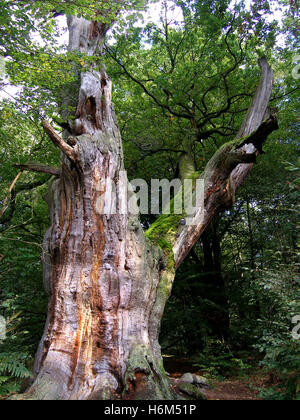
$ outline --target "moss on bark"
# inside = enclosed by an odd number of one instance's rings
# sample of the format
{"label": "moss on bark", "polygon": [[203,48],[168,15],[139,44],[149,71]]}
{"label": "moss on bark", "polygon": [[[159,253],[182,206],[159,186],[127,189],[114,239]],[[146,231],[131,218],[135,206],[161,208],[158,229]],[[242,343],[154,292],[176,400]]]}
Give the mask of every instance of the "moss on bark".
{"label": "moss on bark", "polygon": [[127,369],[125,375],[125,385],[122,397],[124,399],[149,400],[165,400],[163,399],[171,400],[175,398],[170,388],[169,382],[162,365],[158,366],[150,349],[144,345],[140,344],[135,344],[132,348],[127,361]]}

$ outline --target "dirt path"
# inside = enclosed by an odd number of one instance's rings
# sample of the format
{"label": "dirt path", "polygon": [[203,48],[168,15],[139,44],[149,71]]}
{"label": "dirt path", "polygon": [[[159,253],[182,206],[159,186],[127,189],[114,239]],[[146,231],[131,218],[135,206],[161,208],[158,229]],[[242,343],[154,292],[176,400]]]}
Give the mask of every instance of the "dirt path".
{"label": "dirt path", "polygon": [[[232,379],[221,382],[214,380],[211,381],[212,387],[210,390],[204,390],[203,393],[208,400],[260,400],[258,393],[255,389],[261,385],[261,377],[253,375],[248,379]],[[181,377],[183,373],[190,372],[203,376],[203,373],[197,370],[187,358],[175,358],[165,359],[164,362],[165,367],[171,378],[177,379]]]}
{"label": "dirt path", "polygon": [[250,383],[244,380],[237,380],[231,381],[229,380],[224,382],[214,382],[212,390],[207,390],[203,391],[204,395],[206,396],[208,400],[259,400],[258,392],[252,389]]}

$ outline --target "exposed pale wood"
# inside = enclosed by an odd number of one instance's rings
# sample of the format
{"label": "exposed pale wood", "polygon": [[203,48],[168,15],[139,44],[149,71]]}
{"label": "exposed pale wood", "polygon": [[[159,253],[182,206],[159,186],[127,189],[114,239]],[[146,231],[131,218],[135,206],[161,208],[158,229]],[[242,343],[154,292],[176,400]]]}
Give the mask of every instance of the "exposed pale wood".
{"label": "exposed pale wood", "polygon": [[[272,70],[265,57],[258,60],[259,65],[261,69],[261,79],[250,107],[238,134],[236,138],[241,138],[250,134],[256,130],[261,125],[263,120],[268,116],[268,105],[272,92],[274,75]],[[241,164],[232,172],[232,184],[235,191],[239,188],[248,176],[252,168],[252,165],[247,165]],[[243,150],[247,152],[256,152],[257,150],[253,144],[249,143],[250,144],[245,144]]]}

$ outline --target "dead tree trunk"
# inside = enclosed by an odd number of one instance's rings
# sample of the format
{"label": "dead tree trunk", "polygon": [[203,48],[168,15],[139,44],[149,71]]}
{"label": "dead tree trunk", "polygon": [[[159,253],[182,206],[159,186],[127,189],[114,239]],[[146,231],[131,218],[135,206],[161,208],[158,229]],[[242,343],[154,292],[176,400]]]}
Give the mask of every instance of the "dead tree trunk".
{"label": "dead tree trunk", "polygon": [[[194,226],[182,226],[177,215],[165,215],[159,218],[145,235],[137,216],[122,213],[122,187],[126,181],[123,170],[123,156],[122,145],[111,102],[111,82],[104,69],[100,71],[90,68],[82,73],[76,116],[65,139],[60,138],[47,122],[43,123],[45,131],[62,152],[62,164],[47,196],[51,218],[51,227],[46,234],[44,242],[44,283],[49,295],[49,312],[44,334],[40,343],[35,364],[36,379],[28,392],[20,397],[27,399],[174,399],[165,373],[158,341],[161,320],[166,302],[171,291],[175,271],[216,213],[232,203],[236,185],[241,183],[269,133],[276,128],[276,117],[270,116],[263,122],[272,88],[272,72],[265,60],[261,60],[262,78],[246,122],[239,139],[225,145],[215,155],[202,175],[205,179],[205,207],[194,214]],[[82,51],[91,56],[102,46],[106,29],[104,25],[74,17],[69,19],[70,49]],[[106,179],[112,180],[116,186],[115,213],[106,190]],[[235,181],[230,181],[233,172]]]}

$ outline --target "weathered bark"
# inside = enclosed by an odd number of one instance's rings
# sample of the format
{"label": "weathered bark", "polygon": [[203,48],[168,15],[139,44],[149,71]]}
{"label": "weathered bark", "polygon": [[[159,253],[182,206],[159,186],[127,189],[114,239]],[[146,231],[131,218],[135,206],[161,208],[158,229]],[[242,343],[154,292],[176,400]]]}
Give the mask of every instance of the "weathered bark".
{"label": "weathered bark", "polygon": [[[241,153],[241,141],[222,148],[209,164],[205,173],[206,183],[206,205],[201,214],[195,215],[195,234],[185,227],[172,226],[172,244],[165,246],[169,233],[168,229],[158,230],[159,221],[145,235],[137,216],[122,213],[123,192],[122,187],[127,181],[123,171],[123,156],[122,145],[111,102],[111,82],[104,69],[98,71],[92,67],[82,73],[76,114],[64,139],[57,135],[48,122],[43,123],[45,131],[62,152],[62,164],[59,178],[52,182],[47,198],[51,219],[51,227],[46,234],[44,242],[44,283],[49,295],[49,312],[44,334],[40,343],[35,362],[36,379],[29,391],[19,398],[36,399],[174,399],[164,371],[158,338],[163,311],[173,283],[175,269],[198,238],[213,216],[228,199],[228,178],[238,163],[254,161],[254,154]],[[70,50],[78,50],[91,56],[100,51],[106,30],[105,25],[74,17],[69,19],[70,39]],[[113,180],[116,187],[115,213],[112,209],[105,179]],[[258,112],[264,115],[266,107],[260,105]],[[252,131],[258,128],[255,123]],[[270,97],[265,98],[266,105]]]}
{"label": "weathered bark", "polygon": [[[38,376],[27,397],[42,399],[82,399],[143,398],[171,398],[167,381],[161,369],[161,356],[157,340],[161,310],[160,305],[165,301],[169,290],[163,255],[145,240],[140,224],[136,218],[119,215],[99,215],[99,209],[104,204],[99,185],[106,172],[116,179],[122,158],[109,151],[105,154],[97,149],[103,147],[102,139],[87,151],[85,134],[77,142],[84,142],[82,149],[82,173],[65,165],[61,179],[53,183],[48,198],[52,213],[52,226],[45,237],[45,251],[48,256],[45,261],[50,263],[45,268],[44,277],[46,288],[50,293],[49,314],[45,331],[36,360],[35,369]],[[117,140],[112,135],[111,140]]]}
{"label": "weathered bark", "polygon": [[[49,312],[44,334],[40,343],[35,362],[35,381],[27,393],[20,398],[29,399],[169,399],[173,398],[163,367],[158,339],[160,324],[164,306],[171,289],[174,273],[169,267],[163,252],[145,237],[138,218],[129,214],[122,214],[122,186],[127,183],[123,170],[123,155],[120,134],[116,124],[111,102],[111,82],[103,68],[100,72],[90,69],[82,74],[78,105],[72,132],[66,136],[66,141],[56,134],[49,123],[44,121],[43,126],[50,138],[62,151],[62,165],[59,179],[53,181],[46,198],[50,208],[51,226],[44,239],[44,283],[49,296]],[[104,40],[103,25],[75,18],[69,19],[70,33],[70,44],[74,49],[82,47],[87,54],[95,54],[97,47]],[[113,180],[116,187],[115,212],[110,207],[105,179]],[[72,134],[72,143],[68,140]]]}

